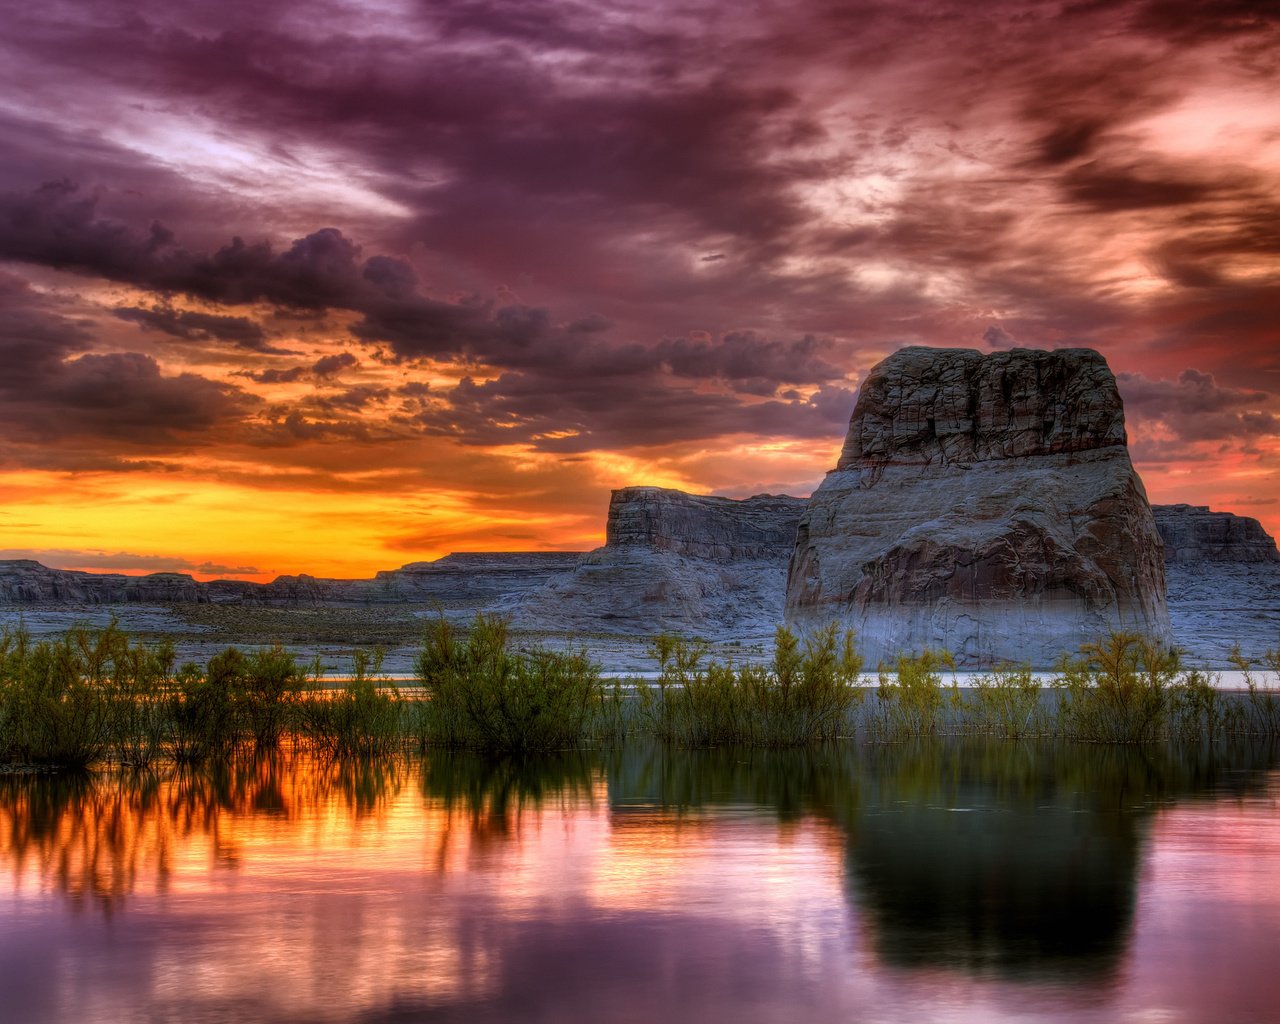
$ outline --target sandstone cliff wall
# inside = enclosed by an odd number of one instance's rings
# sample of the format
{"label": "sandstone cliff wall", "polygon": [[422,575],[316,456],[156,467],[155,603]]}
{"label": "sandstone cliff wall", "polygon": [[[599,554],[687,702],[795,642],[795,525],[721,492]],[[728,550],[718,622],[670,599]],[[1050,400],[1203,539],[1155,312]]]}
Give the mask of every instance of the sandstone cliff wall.
{"label": "sandstone cliff wall", "polygon": [[1227,562],[1255,563],[1280,562],[1280,555],[1275,542],[1256,519],[1227,512],[1212,511],[1207,506],[1175,505],[1152,505],[1155,522],[1163,541],[1166,564],[1180,563]]}
{"label": "sandstone cliff wall", "polygon": [[583,556],[575,570],[519,603],[515,623],[523,628],[650,635],[666,630],[715,635],[722,630],[745,636],[771,633],[782,620],[787,562],[805,502],[797,497],[761,495],[741,500],[687,494],[681,491],[651,487],[629,487],[612,492],[604,546]]}
{"label": "sandstone cliff wall", "polygon": [[353,580],[319,578],[307,575],[281,576],[266,584],[234,580],[197,581],[185,574],[167,573],[133,576],[51,569],[31,560],[0,561],[0,604],[21,605],[33,604],[68,605],[206,603],[281,605],[406,604],[441,604],[447,607],[500,607],[574,569],[581,553],[500,552],[496,553],[455,553],[435,561],[412,563],[396,570],[378,572],[373,579]]}
{"label": "sandstone cliff wall", "polygon": [[1170,639],[1161,542],[1142,485],[1127,455],[1122,403],[1103,357],[1089,350],[980,352],[966,350],[906,348],[874,367],[862,386],[839,462],[814,494],[800,524],[788,578],[786,618],[803,629],[834,620],[855,628],[871,660],[927,646],[948,648],[966,665],[1005,659],[1044,664],[1115,627]]}

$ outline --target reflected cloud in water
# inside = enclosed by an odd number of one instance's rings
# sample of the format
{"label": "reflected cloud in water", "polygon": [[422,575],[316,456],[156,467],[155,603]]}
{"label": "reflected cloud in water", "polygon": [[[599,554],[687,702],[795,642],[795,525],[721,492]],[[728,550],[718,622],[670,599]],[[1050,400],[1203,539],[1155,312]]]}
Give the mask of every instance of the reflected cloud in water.
{"label": "reflected cloud in water", "polygon": [[254,1020],[618,1020],[939,1019],[1099,1019],[1164,1003],[1195,1005],[1197,935],[1250,948],[1206,955],[1234,984],[1217,1002],[1227,1020],[1277,992],[1258,950],[1280,942],[1280,900],[1268,885],[1280,863],[1274,755],[1257,751],[1172,753],[977,743],[878,748],[837,745],[809,751],[680,751],[647,745],[526,762],[441,754],[419,759],[327,763],[300,756],[249,759],[163,775],[0,776],[0,866],[12,883],[0,939],[7,1007],[23,1021]]}

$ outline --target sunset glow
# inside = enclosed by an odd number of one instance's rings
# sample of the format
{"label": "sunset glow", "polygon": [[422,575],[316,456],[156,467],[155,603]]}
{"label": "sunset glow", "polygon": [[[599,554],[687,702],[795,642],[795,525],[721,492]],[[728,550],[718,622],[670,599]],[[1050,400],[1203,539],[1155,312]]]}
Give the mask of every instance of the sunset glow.
{"label": "sunset glow", "polygon": [[459,550],[582,550],[601,544],[609,490],[642,483],[716,494],[809,493],[834,465],[861,378],[877,360],[907,343],[992,348],[1086,346],[1102,351],[1119,377],[1135,462],[1153,502],[1185,501],[1256,517],[1280,534],[1280,19],[1267,4],[1134,0],[1098,4],[953,2],[576,5],[553,0],[400,3],[185,5],[9,5],[0,53],[0,558],[35,558],[53,567],[270,579],[281,572],[356,577]]}

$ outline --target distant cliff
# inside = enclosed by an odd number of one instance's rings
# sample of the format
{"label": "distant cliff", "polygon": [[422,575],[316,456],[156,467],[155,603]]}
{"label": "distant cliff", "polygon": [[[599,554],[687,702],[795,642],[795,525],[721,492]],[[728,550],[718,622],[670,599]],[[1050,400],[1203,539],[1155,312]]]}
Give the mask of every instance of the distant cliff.
{"label": "distant cliff", "polygon": [[372,579],[350,580],[318,578],[307,575],[283,576],[265,584],[234,580],[196,581],[190,575],[171,573],[132,576],[51,569],[31,560],[0,561],[0,604],[18,605],[35,604],[95,605],[106,604],[233,603],[275,605],[301,605],[407,603],[486,606],[503,604],[573,569],[581,554],[576,552],[454,553],[435,561],[411,563],[399,569],[380,572]]}
{"label": "distant cliff", "polygon": [[655,633],[667,629],[707,634],[725,630],[746,634],[771,632],[781,621],[787,562],[805,500],[788,496],[760,495],[740,500],[698,495],[655,487],[631,487],[614,491],[609,506],[605,545],[583,556],[574,570],[518,603],[516,623],[527,628],[593,632]]}
{"label": "distant cliff", "polygon": [[1165,563],[1236,562],[1247,563],[1280,562],[1280,553],[1274,540],[1256,519],[1227,512],[1213,511],[1206,506],[1176,504],[1152,506],[1156,524],[1164,544]]}

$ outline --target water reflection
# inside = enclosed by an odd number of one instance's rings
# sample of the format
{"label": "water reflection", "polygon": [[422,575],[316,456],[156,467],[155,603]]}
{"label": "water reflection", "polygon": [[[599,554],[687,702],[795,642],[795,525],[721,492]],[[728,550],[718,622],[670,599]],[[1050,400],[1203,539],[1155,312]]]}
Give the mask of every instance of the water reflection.
{"label": "water reflection", "polygon": [[285,823],[317,814],[321,808],[340,808],[354,820],[378,814],[404,783],[409,771],[402,761],[322,762],[277,754],[229,759],[196,768],[174,768],[167,772],[123,772],[109,776],[86,774],[0,774],[0,863],[9,866],[17,884],[38,878],[40,887],[61,893],[77,908],[89,903],[109,912],[125,900],[142,878],[158,892],[167,892],[174,873],[177,850],[188,864],[196,850],[204,845],[210,866],[233,870],[245,856],[246,836],[242,821],[271,818]]}
{"label": "water reflection", "polygon": [[[441,754],[424,759],[332,763],[281,754],[149,775],[0,776],[0,867],[13,881],[0,943],[8,1005],[23,1021],[148,1019],[367,1020],[427,1019],[704,1020],[847,1019],[850,1014],[948,1020],[938,1006],[981,1004],[983,1019],[1112,1017],[1144,992],[1175,991],[1182,980],[1167,971],[1169,915],[1142,909],[1192,897],[1165,884],[1171,855],[1198,865],[1230,836],[1233,808],[1247,808],[1248,840],[1221,873],[1224,894],[1248,885],[1248,899],[1219,898],[1196,922],[1222,943],[1238,931],[1254,945],[1280,942],[1280,899],[1264,884],[1280,865],[1279,822],[1274,751],[1208,749],[1181,753],[977,742],[909,747],[832,746],[804,751],[679,751],[648,745],[526,762]],[[1256,975],[1226,1000],[1264,1006],[1271,971],[1240,966]],[[1229,963],[1254,964],[1244,949],[1226,955]]]}

